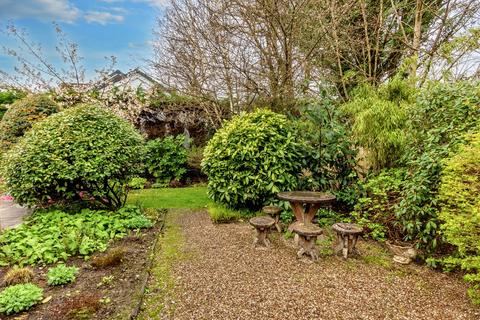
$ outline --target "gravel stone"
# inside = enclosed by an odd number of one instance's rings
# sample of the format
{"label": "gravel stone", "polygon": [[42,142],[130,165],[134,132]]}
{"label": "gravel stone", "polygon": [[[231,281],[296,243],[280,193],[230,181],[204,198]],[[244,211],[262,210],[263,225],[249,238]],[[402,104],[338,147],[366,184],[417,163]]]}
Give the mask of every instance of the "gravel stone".
{"label": "gravel stone", "polygon": [[[171,305],[174,319],[338,319],[393,319],[443,319],[480,319],[480,308],[473,306],[466,295],[466,284],[457,276],[447,275],[416,265],[384,267],[373,263],[368,263],[360,258],[347,260],[331,255],[323,256],[315,263],[305,263],[296,258],[296,250],[289,245],[276,233],[272,238],[272,248],[260,252],[251,245],[256,231],[247,223],[213,225],[205,211],[200,212],[178,213],[174,219],[182,228],[185,239],[184,249],[192,258],[177,262],[173,269],[173,276],[176,282],[175,294]],[[359,252],[366,250],[366,242],[359,241]]]}

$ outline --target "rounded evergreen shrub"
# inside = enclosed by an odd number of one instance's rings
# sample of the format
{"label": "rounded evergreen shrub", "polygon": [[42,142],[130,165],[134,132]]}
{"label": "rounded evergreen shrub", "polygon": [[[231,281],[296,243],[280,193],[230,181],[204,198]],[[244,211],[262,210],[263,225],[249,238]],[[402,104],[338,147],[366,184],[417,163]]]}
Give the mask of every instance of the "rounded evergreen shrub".
{"label": "rounded evergreen shrub", "polygon": [[301,153],[294,130],[285,116],[266,110],[258,110],[252,113],[236,116],[219,129],[205,148],[202,169],[208,176],[208,194],[215,201],[223,203],[231,207],[238,208],[242,207],[255,208],[260,206],[280,192],[295,189],[297,182],[297,175],[300,170]]}
{"label": "rounded evergreen shrub", "polygon": [[59,111],[58,107],[54,101],[46,95],[32,95],[16,101],[8,108],[0,122],[0,145],[2,149],[6,149],[10,148],[12,144],[16,143],[33,124],[49,116],[50,115]]}
{"label": "rounded evergreen shrub", "polygon": [[441,180],[439,191],[439,198],[441,205],[439,217],[442,222],[441,229],[446,241],[457,248],[457,252],[445,260],[446,265],[459,266],[473,274],[466,275],[465,279],[474,283],[468,292],[475,302],[480,304],[480,181],[480,131],[471,137],[472,138],[469,144],[462,147],[458,153],[446,161]]}
{"label": "rounded evergreen shrub", "polygon": [[77,201],[88,204],[93,207],[98,206],[116,209],[125,203],[127,190],[126,183],[141,170],[141,160],[144,155],[142,138],[131,125],[103,108],[90,105],[81,105],[53,115],[41,122],[34,125],[21,141],[5,155],[4,176],[8,190],[19,203],[26,205],[46,206],[53,203],[68,204]]}

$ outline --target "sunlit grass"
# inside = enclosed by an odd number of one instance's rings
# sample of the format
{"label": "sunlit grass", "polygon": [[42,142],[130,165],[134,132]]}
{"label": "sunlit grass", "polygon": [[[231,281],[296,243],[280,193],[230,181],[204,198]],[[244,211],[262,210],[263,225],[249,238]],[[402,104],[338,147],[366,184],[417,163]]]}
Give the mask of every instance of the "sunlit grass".
{"label": "sunlit grass", "polygon": [[204,208],[210,201],[207,196],[207,188],[203,186],[198,187],[176,188],[144,189],[132,191],[129,195],[127,202],[131,204],[138,204],[146,208],[191,208],[193,209]]}

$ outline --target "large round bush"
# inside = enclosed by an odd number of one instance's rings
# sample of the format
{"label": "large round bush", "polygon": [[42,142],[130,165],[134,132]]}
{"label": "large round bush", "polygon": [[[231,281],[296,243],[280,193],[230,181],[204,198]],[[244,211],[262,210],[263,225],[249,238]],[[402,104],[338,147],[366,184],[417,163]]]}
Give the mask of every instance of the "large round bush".
{"label": "large round bush", "polygon": [[54,115],[35,125],[11,151],[6,154],[4,172],[7,188],[19,203],[29,205],[46,205],[59,202],[86,201],[93,206],[101,206],[114,209],[123,205],[126,198],[126,184],[132,176],[138,173],[143,155],[142,138],[130,124],[98,106],[83,105],[75,107]]}
{"label": "large round bush", "polygon": [[0,146],[4,149],[8,149],[13,144],[17,142],[32,125],[32,124],[41,120],[58,111],[58,107],[54,101],[46,95],[32,95],[15,102],[8,108],[0,122]]}
{"label": "large round bush", "polygon": [[225,123],[223,127],[217,131],[205,149],[202,169],[208,176],[208,194],[214,200],[235,208],[244,207],[254,208],[261,205],[281,191],[291,190],[295,188],[300,167],[300,155],[299,148],[294,131],[285,116],[266,110],[259,110],[252,113],[234,117],[233,119]]}

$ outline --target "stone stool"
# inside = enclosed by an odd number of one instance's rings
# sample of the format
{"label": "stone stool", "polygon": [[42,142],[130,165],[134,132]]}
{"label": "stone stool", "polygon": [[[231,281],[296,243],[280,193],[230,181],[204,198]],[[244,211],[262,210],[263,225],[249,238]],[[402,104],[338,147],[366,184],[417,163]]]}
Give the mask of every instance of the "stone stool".
{"label": "stone stool", "polygon": [[275,223],[274,219],[268,216],[262,216],[258,217],[254,217],[249,220],[250,224],[255,228],[257,232],[256,237],[254,241],[254,247],[263,247],[267,248],[270,246],[270,242],[268,238],[268,234],[269,230]]}
{"label": "stone stool", "polygon": [[307,255],[314,261],[318,260],[318,254],[316,249],[315,242],[318,236],[322,234],[323,230],[317,226],[313,224],[309,223],[306,224],[302,223],[295,223],[293,227],[293,232],[297,234],[299,238],[299,242],[300,248],[297,254],[298,258],[302,258],[303,255]]}
{"label": "stone stool", "polygon": [[277,206],[264,206],[262,209],[263,212],[274,218],[275,222],[274,226],[278,232],[282,232],[282,230],[279,224],[280,214],[282,212],[282,208]]}
{"label": "stone stool", "polygon": [[363,228],[359,225],[347,223],[336,223],[331,227],[337,234],[337,239],[339,244],[335,251],[339,252],[342,251],[344,259],[347,259],[349,253],[356,251],[355,247],[359,236],[363,233]]}

